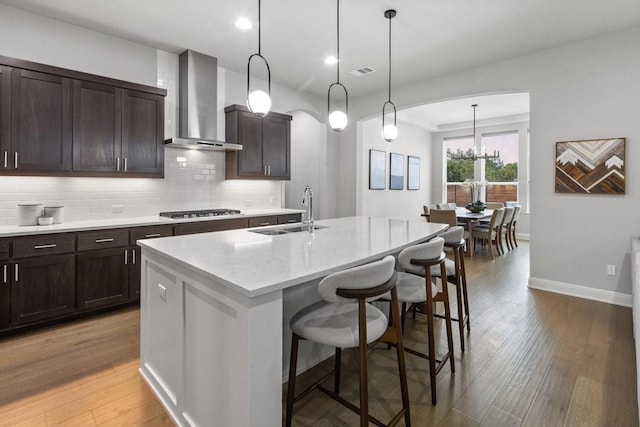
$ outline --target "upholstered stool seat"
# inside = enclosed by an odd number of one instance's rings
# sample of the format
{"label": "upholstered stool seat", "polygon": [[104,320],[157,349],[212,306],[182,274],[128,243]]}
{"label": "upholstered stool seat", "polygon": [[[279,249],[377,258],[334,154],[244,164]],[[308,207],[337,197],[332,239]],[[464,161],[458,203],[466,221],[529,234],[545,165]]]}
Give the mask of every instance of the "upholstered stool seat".
{"label": "upholstered stool seat", "polygon": [[[358,326],[358,303],[339,304],[320,301],[299,311],[290,321],[291,328],[294,333],[308,340],[340,348],[349,348],[358,347],[359,343],[358,328],[353,326]],[[385,314],[371,304],[366,304],[366,319],[367,343],[373,342],[381,337],[388,327],[388,320]]]}
{"label": "upholstered stool seat", "polygon": [[[410,273],[402,272],[398,272],[396,282],[398,297],[399,302],[412,303],[423,303],[427,298],[424,278]],[[438,286],[432,283],[432,294],[434,295],[438,293]]]}

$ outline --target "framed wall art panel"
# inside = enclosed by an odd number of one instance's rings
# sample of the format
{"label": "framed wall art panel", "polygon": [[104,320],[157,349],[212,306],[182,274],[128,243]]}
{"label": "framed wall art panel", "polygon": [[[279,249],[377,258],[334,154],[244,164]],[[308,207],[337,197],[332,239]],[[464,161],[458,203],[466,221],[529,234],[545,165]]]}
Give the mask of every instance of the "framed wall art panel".
{"label": "framed wall art panel", "polygon": [[382,190],[386,189],[386,152],[372,149],[369,149],[369,189],[376,190]]}
{"label": "framed wall art panel", "polygon": [[404,170],[403,155],[395,153],[390,153],[390,183],[389,188],[392,190],[403,190],[404,186]]}
{"label": "framed wall art panel", "polygon": [[625,158],[625,138],[613,138],[609,139],[587,140],[557,142],[555,153],[555,193],[600,194],[616,195],[625,194],[626,171]]}
{"label": "framed wall art panel", "polygon": [[407,156],[407,190],[420,190],[420,158],[415,156]]}

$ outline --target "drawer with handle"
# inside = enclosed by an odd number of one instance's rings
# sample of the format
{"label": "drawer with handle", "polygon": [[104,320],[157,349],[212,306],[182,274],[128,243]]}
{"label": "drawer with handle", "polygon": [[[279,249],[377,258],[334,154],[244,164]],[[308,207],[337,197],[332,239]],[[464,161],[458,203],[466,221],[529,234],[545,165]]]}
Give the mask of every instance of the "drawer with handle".
{"label": "drawer with handle", "polygon": [[130,244],[135,245],[137,240],[143,239],[173,236],[173,225],[156,225],[154,226],[144,226],[132,228],[130,232]]}
{"label": "drawer with handle", "polygon": [[94,250],[101,249],[119,247],[128,246],[129,236],[129,229],[109,229],[105,230],[78,233],[78,251]]}
{"label": "drawer with handle", "polygon": [[20,258],[36,256],[69,253],[75,251],[75,234],[49,234],[47,235],[41,235],[25,237],[16,237],[13,241],[13,258]]}
{"label": "drawer with handle", "polygon": [[264,217],[259,217],[249,218],[249,227],[256,227],[260,226],[277,225],[278,223],[278,217],[276,216],[262,216]]}
{"label": "drawer with handle", "polygon": [[279,215],[277,218],[278,224],[283,224],[296,223],[301,222],[301,212],[296,214]]}
{"label": "drawer with handle", "polygon": [[0,239],[0,258],[7,258],[9,255],[11,240],[9,239]]}

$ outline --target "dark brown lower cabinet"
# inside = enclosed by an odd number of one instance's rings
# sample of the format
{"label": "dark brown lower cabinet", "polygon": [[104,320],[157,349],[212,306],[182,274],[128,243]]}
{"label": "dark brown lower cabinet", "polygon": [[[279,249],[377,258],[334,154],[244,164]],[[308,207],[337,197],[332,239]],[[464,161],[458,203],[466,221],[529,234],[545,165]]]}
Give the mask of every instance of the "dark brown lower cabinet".
{"label": "dark brown lower cabinet", "polygon": [[130,265],[129,276],[129,296],[131,301],[136,301],[140,300],[141,284],[141,265],[140,261],[141,257],[141,248],[137,246],[129,250],[132,255],[132,264]]}
{"label": "dark brown lower cabinet", "polygon": [[77,300],[77,310],[82,310],[112,305],[126,302],[129,298],[129,264],[131,255],[128,248],[113,248],[86,252],[77,254],[77,274],[76,278]]}
{"label": "dark brown lower cabinet", "polygon": [[12,274],[11,289],[11,320],[13,325],[19,325],[52,318],[75,312],[75,282],[74,277],[75,255],[71,254],[65,254],[19,259],[15,259],[10,269]]}
{"label": "dark brown lower cabinet", "polygon": [[0,274],[2,274],[2,281],[0,281],[0,329],[8,327],[10,322],[10,264],[8,259],[0,258]]}

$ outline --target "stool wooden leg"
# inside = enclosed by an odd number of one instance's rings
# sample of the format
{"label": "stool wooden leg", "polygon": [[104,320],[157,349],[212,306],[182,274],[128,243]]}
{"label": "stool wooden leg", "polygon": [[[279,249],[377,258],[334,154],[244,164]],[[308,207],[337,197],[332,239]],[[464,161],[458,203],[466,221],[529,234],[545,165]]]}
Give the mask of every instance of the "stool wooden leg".
{"label": "stool wooden leg", "polygon": [[[463,256],[458,248],[454,249],[455,274],[454,278],[456,291],[457,305],[458,325],[460,337],[461,351],[464,352],[465,350],[464,335],[464,321],[465,315],[463,311],[463,301],[461,280],[460,263],[459,259]],[[446,282],[443,281],[443,287]]]}
{"label": "stool wooden leg", "polygon": [[432,406],[436,404],[436,360],[435,343],[434,320],[433,298],[431,285],[431,278],[430,269],[426,267],[425,281],[427,300],[424,305],[426,310],[427,316],[428,342],[429,370],[432,402]]}
{"label": "stool wooden leg", "polygon": [[287,395],[286,412],[286,427],[290,427],[292,420],[292,415],[294,399],[297,362],[298,349],[299,337],[293,332],[292,339],[290,361],[289,375]]}
{"label": "stool wooden leg", "polygon": [[443,278],[442,283],[444,299],[445,299],[445,316],[447,336],[449,353],[449,357],[451,366],[451,372],[455,373],[454,358],[453,338],[452,331],[450,309],[450,305],[448,291],[448,287],[446,279],[446,268],[444,262],[439,265],[441,265],[441,278]]}
{"label": "stool wooden leg", "polygon": [[470,331],[470,324],[469,307],[467,287],[466,278],[466,272],[464,264],[464,257],[460,257],[461,263],[460,261],[461,283],[463,296],[464,306],[464,312],[466,319],[467,331]]}
{"label": "stool wooden leg", "polygon": [[391,292],[392,294],[392,309],[393,327],[396,333],[396,344],[399,374],[403,407],[405,410],[404,416],[405,420],[405,426],[410,427],[411,425],[409,405],[408,388],[406,373],[406,368],[404,356],[403,331],[399,329],[400,316],[398,312],[397,295],[397,289],[394,287]]}
{"label": "stool wooden leg", "polygon": [[336,348],[335,353],[334,370],[335,368],[334,385],[334,391],[336,395],[339,395],[340,387],[341,365],[341,348]]}
{"label": "stool wooden leg", "polygon": [[361,427],[368,427],[369,423],[368,404],[368,380],[367,357],[368,349],[367,342],[366,303],[365,299],[359,299],[359,361],[360,391],[360,423]]}

